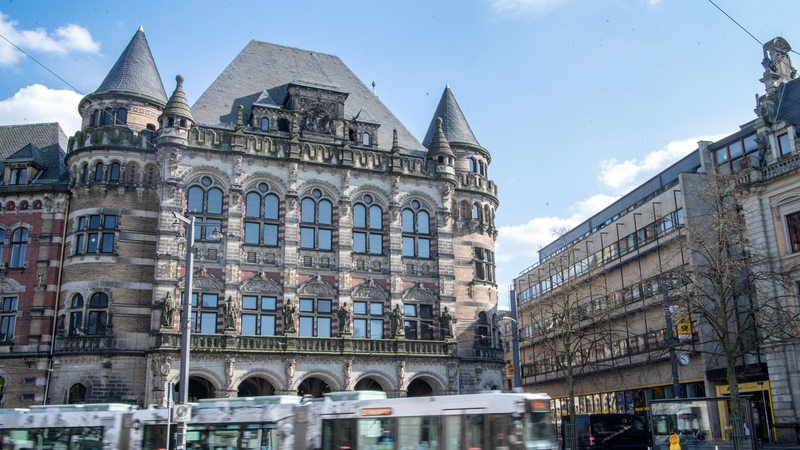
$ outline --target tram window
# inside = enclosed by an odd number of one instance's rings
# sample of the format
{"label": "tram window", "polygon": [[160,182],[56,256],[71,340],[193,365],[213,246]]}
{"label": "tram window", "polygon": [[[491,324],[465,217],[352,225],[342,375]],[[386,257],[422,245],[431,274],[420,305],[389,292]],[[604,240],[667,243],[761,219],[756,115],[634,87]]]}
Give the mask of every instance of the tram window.
{"label": "tram window", "polygon": [[484,416],[480,415],[467,415],[465,418],[465,443],[467,448],[483,448],[484,426]]}
{"label": "tram window", "polygon": [[461,444],[462,441],[461,436],[461,416],[445,416],[445,436],[446,448],[452,448],[454,449],[463,448]]}
{"label": "tram window", "polygon": [[415,449],[422,448],[428,449],[439,448],[438,423],[440,418],[436,416],[430,417],[416,417],[398,418],[397,437],[397,442],[398,448],[411,448]]}

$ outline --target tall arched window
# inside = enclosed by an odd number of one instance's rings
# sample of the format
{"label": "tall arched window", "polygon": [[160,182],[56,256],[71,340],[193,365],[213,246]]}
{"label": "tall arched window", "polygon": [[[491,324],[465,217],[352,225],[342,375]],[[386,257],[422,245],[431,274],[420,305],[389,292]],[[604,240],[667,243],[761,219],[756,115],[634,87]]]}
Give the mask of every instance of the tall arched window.
{"label": "tall arched window", "polygon": [[301,208],[300,247],[306,249],[312,249],[328,251],[333,250],[333,223],[332,204],[329,200],[322,198],[323,195],[321,189],[313,189],[310,196],[302,199]]}
{"label": "tall arched window", "polygon": [[258,183],[256,191],[249,192],[246,197],[245,220],[245,230],[244,243],[256,245],[278,246],[279,220],[279,197],[273,193],[269,192],[270,189],[267,183]]}
{"label": "tall arched window", "polygon": [[90,175],[90,168],[88,164],[84,164],[82,167],[82,172],[81,179],[84,184],[88,183],[91,180]]}
{"label": "tall arched window", "polygon": [[123,125],[127,123],[127,110],[121,107],[117,109],[117,111],[115,121],[116,125]]}
{"label": "tall arched window", "polygon": [[263,117],[262,116],[260,125],[261,131],[269,131],[269,118],[265,117]]}
{"label": "tall arched window", "polygon": [[367,194],[363,196],[362,200],[353,206],[353,251],[357,253],[365,253],[378,255],[383,254],[383,212],[381,207],[374,203],[374,199],[371,195]]}
{"label": "tall arched window", "polygon": [[109,165],[108,172],[108,181],[113,182],[118,182],[120,179],[120,165],[118,162],[114,162]]}
{"label": "tall arched window", "polygon": [[194,185],[188,189],[187,198],[188,213],[195,216],[195,241],[203,241],[216,240],[212,235],[215,231],[220,232],[222,228],[223,196],[222,190],[213,186],[214,182],[209,176],[203,176],[200,181],[200,185]]}
{"label": "tall arched window", "polygon": [[84,302],[83,297],[80,293],[73,294],[70,304],[69,321],[68,336],[76,336],[83,333],[83,314]]}
{"label": "tall arched window", "polygon": [[99,162],[95,164],[94,181],[101,181],[103,180],[104,172],[104,166],[103,162]]}
{"label": "tall arched window", "polygon": [[423,209],[419,201],[413,199],[410,206],[402,210],[402,255],[408,257],[427,258],[431,258],[431,250],[430,217],[427,211]]}
{"label": "tall arched window", "polygon": [[29,230],[26,228],[18,228],[12,233],[11,248],[11,253],[9,263],[9,268],[20,268],[25,267],[27,251],[27,247],[29,238]]}
{"label": "tall arched window", "polygon": [[108,323],[108,306],[109,304],[108,297],[105,293],[97,292],[90,297],[87,313],[86,334],[89,335],[105,335]]}

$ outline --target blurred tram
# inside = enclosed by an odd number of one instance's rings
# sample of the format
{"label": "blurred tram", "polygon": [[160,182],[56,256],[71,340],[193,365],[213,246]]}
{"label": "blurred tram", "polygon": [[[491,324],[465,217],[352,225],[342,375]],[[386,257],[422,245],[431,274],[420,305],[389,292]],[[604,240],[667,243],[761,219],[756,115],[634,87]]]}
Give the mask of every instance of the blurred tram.
{"label": "blurred tram", "polygon": [[519,449],[554,450],[558,447],[550,408],[550,398],[544,394],[490,393],[387,399],[384,392],[364,391],[332,392],[322,399],[305,399],[295,396],[278,396],[204,400],[191,404],[191,412],[182,416],[177,408],[156,407],[137,409],[128,405],[64,405],[33,407],[28,410],[0,410],[0,449],[5,450],[97,449],[146,450],[175,449],[177,420],[186,420],[188,449],[228,450],[233,449],[284,450],[503,450]]}

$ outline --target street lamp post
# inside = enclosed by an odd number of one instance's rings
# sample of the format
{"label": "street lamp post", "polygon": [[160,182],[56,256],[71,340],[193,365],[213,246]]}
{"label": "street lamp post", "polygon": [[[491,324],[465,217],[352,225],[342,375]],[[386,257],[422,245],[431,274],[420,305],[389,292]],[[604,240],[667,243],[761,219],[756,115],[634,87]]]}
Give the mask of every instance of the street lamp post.
{"label": "street lamp post", "polygon": [[521,366],[518,330],[518,323],[516,319],[517,311],[516,304],[516,300],[512,298],[511,305],[512,317],[508,316],[503,317],[501,320],[508,320],[513,322],[512,333],[512,353],[514,368],[514,388],[522,388]]}
{"label": "street lamp post", "polygon": [[195,232],[195,218],[183,216],[177,213],[173,212],[174,217],[183,224],[186,229],[186,248],[185,281],[183,297],[183,309],[180,322],[181,334],[180,367],[180,389],[178,401],[175,411],[183,411],[176,419],[177,424],[176,431],[176,450],[186,450],[186,442],[187,423],[190,411],[188,394],[189,388],[189,370],[191,326],[191,309],[193,274],[193,251]]}

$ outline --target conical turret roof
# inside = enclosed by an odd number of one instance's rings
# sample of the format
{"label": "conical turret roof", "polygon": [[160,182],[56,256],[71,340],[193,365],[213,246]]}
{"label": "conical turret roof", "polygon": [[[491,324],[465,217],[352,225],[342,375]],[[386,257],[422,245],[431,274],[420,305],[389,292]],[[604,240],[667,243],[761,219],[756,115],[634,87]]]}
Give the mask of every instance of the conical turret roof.
{"label": "conical turret roof", "polygon": [[141,96],[165,104],[167,100],[167,95],[142,28],[140,27],[104,80],[94,94],[123,94]]}
{"label": "conical turret roof", "polygon": [[446,86],[428,129],[422,144],[429,149],[437,130],[437,118],[442,118],[442,131],[450,144],[460,143],[480,146],[471,129],[449,86]]}
{"label": "conical turret roof", "polygon": [[184,79],[182,75],[176,75],[176,87],[173,93],[162,112],[162,116],[170,116],[187,118],[193,121],[192,114],[183,90],[182,86]]}

